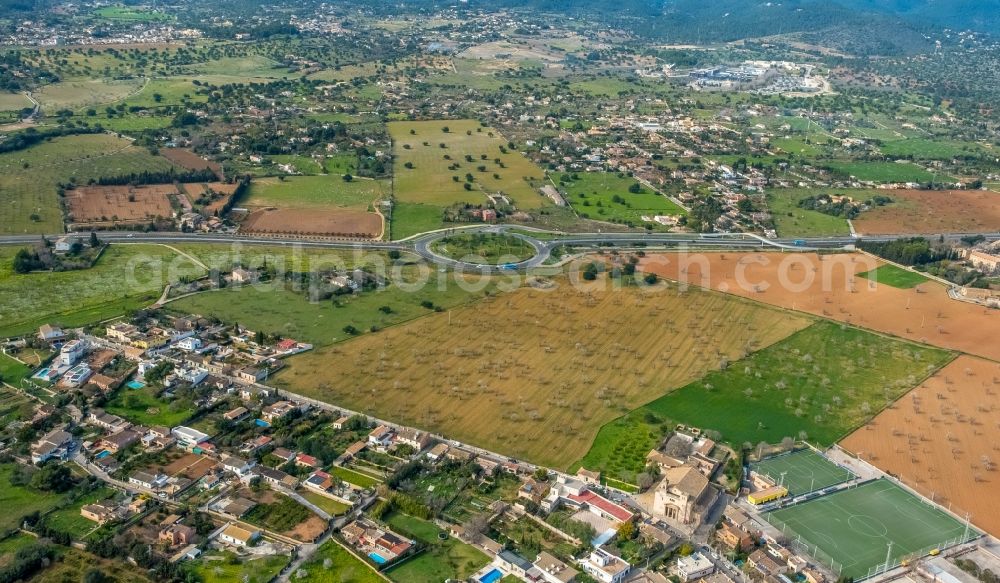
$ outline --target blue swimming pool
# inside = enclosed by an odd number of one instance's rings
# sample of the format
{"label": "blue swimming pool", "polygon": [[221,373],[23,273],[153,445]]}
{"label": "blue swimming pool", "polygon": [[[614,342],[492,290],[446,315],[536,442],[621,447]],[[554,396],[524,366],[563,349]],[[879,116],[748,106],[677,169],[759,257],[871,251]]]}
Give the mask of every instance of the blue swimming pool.
{"label": "blue swimming pool", "polygon": [[110,455],[111,455],[111,451],[103,450],[94,457],[97,459],[102,459]]}
{"label": "blue swimming pool", "polygon": [[131,380],[125,385],[130,389],[136,390],[141,389],[145,387],[145,383],[137,380]]}
{"label": "blue swimming pool", "polygon": [[267,428],[271,426],[271,424],[266,421],[262,419],[255,419],[254,422],[258,427]]}
{"label": "blue swimming pool", "polygon": [[46,367],[34,373],[33,377],[37,379],[44,380],[48,380],[47,378],[50,372],[50,368]]}
{"label": "blue swimming pool", "polygon": [[494,568],[489,572],[479,578],[479,583],[494,583],[502,578],[503,574],[500,570]]}
{"label": "blue swimming pool", "polygon": [[376,563],[381,565],[387,562],[387,560],[376,552],[371,552],[367,555]]}

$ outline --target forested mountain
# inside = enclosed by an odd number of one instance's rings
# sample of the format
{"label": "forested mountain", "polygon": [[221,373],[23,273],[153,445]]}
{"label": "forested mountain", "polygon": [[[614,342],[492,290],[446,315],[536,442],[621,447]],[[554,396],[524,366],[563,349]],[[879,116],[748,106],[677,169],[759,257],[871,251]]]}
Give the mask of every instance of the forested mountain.
{"label": "forested mountain", "polygon": [[895,54],[922,51],[932,46],[931,33],[940,33],[944,28],[965,29],[1000,35],[1000,0],[710,0],[620,0],[612,3],[605,0],[471,0],[468,6],[479,8],[490,6],[530,7],[551,12],[568,14],[599,13],[609,25],[618,26],[645,36],[679,42],[713,42],[802,33],[819,42],[829,41],[838,48],[861,54]]}

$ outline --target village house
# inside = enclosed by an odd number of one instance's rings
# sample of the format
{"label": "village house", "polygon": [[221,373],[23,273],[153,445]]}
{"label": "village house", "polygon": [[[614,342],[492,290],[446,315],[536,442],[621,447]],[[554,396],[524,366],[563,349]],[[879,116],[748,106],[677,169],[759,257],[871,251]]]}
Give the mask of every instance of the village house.
{"label": "village house", "polygon": [[251,470],[256,463],[255,461],[251,460],[250,461],[234,456],[223,454],[220,459],[223,470],[235,474],[241,479],[245,477],[249,477]]}
{"label": "village house", "polygon": [[688,583],[706,576],[714,572],[715,566],[711,560],[697,552],[690,555],[679,557],[674,568],[674,572],[682,583]]}
{"label": "village house", "polygon": [[223,414],[223,419],[230,422],[239,422],[245,419],[249,416],[250,412],[248,409],[242,406],[239,406]]}
{"label": "village house", "polygon": [[417,452],[421,451],[431,443],[430,437],[425,433],[416,429],[406,428],[399,431],[395,438],[395,443],[410,446]]}
{"label": "village house", "polygon": [[167,484],[167,476],[160,474],[154,474],[144,471],[137,471],[128,477],[128,483],[152,490],[161,488]]}
{"label": "village house", "polygon": [[426,453],[426,457],[432,461],[437,461],[441,459],[446,455],[450,448],[447,444],[443,443],[439,443]]}
{"label": "village house", "polygon": [[750,568],[754,569],[765,579],[786,573],[788,569],[779,557],[772,556],[766,549],[759,549],[748,555],[747,564]]}
{"label": "village house", "polygon": [[272,436],[262,435],[245,442],[240,446],[240,454],[249,455],[271,443],[273,440]]}
{"label": "village house", "polygon": [[106,338],[122,343],[129,343],[133,337],[137,335],[138,331],[137,327],[131,324],[123,322],[119,322],[110,325],[105,328]]}
{"label": "village house", "polygon": [[237,498],[224,500],[220,505],[222,512],[235,517],[239,519],[257,505],[255,501],[240,497],[235,497]]}
{"label": "village house", "polygon": [[191,449],[197,446],[202,442],[206,441],[209,437],[208,435],[192,428],[184,426],[178,426],[171,429],[171,434],[177,441],[178,446],[184,449]]}
{"label": "village house", "polygon": [[231,280],[236,283],[254,283],[258,278],[258,273],[254,270],[249,270],[242,268],[236,268],[231,273]]}
{"label": "village house", "polygon": [[83,341],[79,340],[72,340],[67,342],[61,347],[59,355],[57,356],[56,361],[59,365],[69,367],[74,366],[83,356],[88,345]]}
{"label": "village house", "polygon": [[44,325],[40,326],[38,332],[38,338],[44,342],[56,342],[64,339],[66,336],[62,329],[45,323]]}
{"label": "village house", "polygon": [[289,415],[299,407],[296,404],[290,401],[282,400],[266,406],[262,410],[262,418],[266,421],[272,423]]}
{"label": "village house", "polygon": [[80,512],[81,516],[98,524],[102,525],[116,517],[116,510],[112,507],[101,504],[87,504],[82,506]]}
{"label": "village house", "polygon": [[534,566],[540,571],[542,579],[549,583],[574,583],[579,572],[545,551],[541,551],[536,559]]}
{"label": "village house", "polygon": [[255,465],[251,470],[251,474],[258,477],[264,482],[273,485],[282,486],[294,489],[298,484],[298,479],[280,470],[275,469],[260,465]]}
{"label": "village house", "polygon": [[720,544],[730,551],[748,551],[754,546],[754,539],[747,533],[734,527],[727,522],[723,522],[720,528],[716,530],[715,535]]}
{"label": "village house", "polygon": [[296,465],[314,469],[320,467],[320,462],[316,457],[306,454],[302,453],[298,453],[295,457],[295,461]]}
{"label": "village house", "polygon": [[591,471],[581,467],[576,474],[576,478],[582,482],[589,485],[595,485],[599,486],[601,483],[601,472],[597,471]]}
{"label": "village house", "polygon": [[504,550],[497,554],[494,562],[501,568],[519,578],[537,579],[539,574],[535,572],[535,566],[528,560],[514,552],[509,550]]}
{"label": "village house", "polygon": [[631,565],[622,559],[613,555],[606,551],[600,548],[594,550],[587,558],[581,561],[580,565],[584,571],[602,583],[619,583],[624,581],[631,569]]}
{"label": "village house", "polygon": [[140,435],[136,432],[129,429],[126,429],[102,438],[101,444],[104,449],[114,454],[139,441]]}
{"label": "village house", "polygon": [[237,547],[243,547],[252,546],[255,541],[260,538],[260,531],[246,529],[234,524],[232,524],[223,530],[219,537],[222,542]]}
{"label": "village house", "polygon": [[331,490],[335,483],[333,477],[326,472],[320,470],[316,470],[306,478],[303,484],[308,487],[321,492],[327,492]]}
{"label": "village house", "polygon": [[132,426],[128,421],[116,415],[110,414],[101,409],[93,409],[87,419],[90,423],[98,427],[111,431],[119,431]]}
{"label": "village house", "polygon": [[269,454],[281,460],[285,463],[292,461],[295,457],[296,453],[286,448],[282,447],[277,447]]}
{"label": "village house", "polygon": [[549,491],[549,484],[546,482],[540,482],[529,476],[522,484],[518,490],[517,495],[519,499],[529,500],[538,506]]}
{"label": "village house", "polygon": [[368,434],[368,443],[371,445],[385,447],[391,442],[393,434],[393,430],[387,426],[383,425],[380,425]]}
{"label": "village house", "polygon": [[194,541],[196,534],[194,529],[188,526],[177,523],[165,527],[159,533],[158,540],[172,546],[191,544]]}
{"label": "village house", "polygon": [[265,368],[247,367],[238,371],[237,376],[243,381],[255,383],[263,382],[267,378],[268,372]]}
{"label": "village house", "polygon": [[39,464],[52,459],[67,460],[75,444],[72,434],[62,429],[56,429],[46,434],[38,441],[32,445],[31,452],[32,463]]}
{"label": "village house", "polygon": [[177,348],[186,351],[192,352],[200,350],[203,346],[203,342],[199,339],[192,336],[193,337],[188,337],[181,340],[176,344]]}
{"label": "village house", "polygon": [[343,430],[346,426],[349,421],[355,416],[352,415],[343,415],[332,423],[332,427],[337,430]]}

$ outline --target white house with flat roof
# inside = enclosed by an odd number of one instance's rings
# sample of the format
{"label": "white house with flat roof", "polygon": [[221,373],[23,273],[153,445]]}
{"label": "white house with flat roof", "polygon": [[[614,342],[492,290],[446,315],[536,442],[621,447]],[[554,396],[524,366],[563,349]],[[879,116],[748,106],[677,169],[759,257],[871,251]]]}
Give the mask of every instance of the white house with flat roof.
{"label": "white house with flat roof", "polygon": [[709,575],[714,572],[715,567],[711,560],[700,553],[695,552],[688,556],[679,558],[675,566],[674,571],[680,580],[685,583],[696,580]]}
{"label": "white house with flat roof", "polygon": [[178,426],[171,429],[171,434],[177,441],[180,447],[187,449],[194,447],[199,443],[208,439],[211,436],[192,428],[184,426]]}
{"label": "white house with flat roof", "polygon": [[619,583],[624,581],[631,569],[631,565],[622,559],[602,549],[598,548],[593,551],[585,560],[580,561],[580,565],[586,573],[603,583]]}

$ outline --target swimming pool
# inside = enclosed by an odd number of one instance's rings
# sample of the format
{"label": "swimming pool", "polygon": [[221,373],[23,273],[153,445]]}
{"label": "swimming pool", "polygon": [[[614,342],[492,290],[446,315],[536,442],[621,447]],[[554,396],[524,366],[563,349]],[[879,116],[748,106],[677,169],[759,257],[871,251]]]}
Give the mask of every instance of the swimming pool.
{"label": "swimming pool", "polygon": [[145,387],[145,383],[137,380],[131,380],[125,385],[130,389],[136,390],[141,389]]}
{"label": "swimming pool", "polygon": [[107,450],[103,450],[94,457],[97,459],[102,459],[111,455],[111,452]]}
{"label": "swimming pool", "polygon": [[50,372],[50,368],[46,367],[34,373],[33,378],[41,380],[49,380],[48,376]]}
{"label": "swimming pool", "polygon": [[489,572],[479,578],[479,583],[494,583],[502,578],[503,575],[501,571],[495,568]]}
{"label": "swimming pool", "polygon": [[267,428],[271,426],[272,425],[268,422],[262,419],[255,419],[254,422],[256,426],[263,428]]}
{"label": "swimming pool", "polygon": [[381,565],[387,562],[387,560],[376,552],[371,552],[367,555],[376,563]]}

